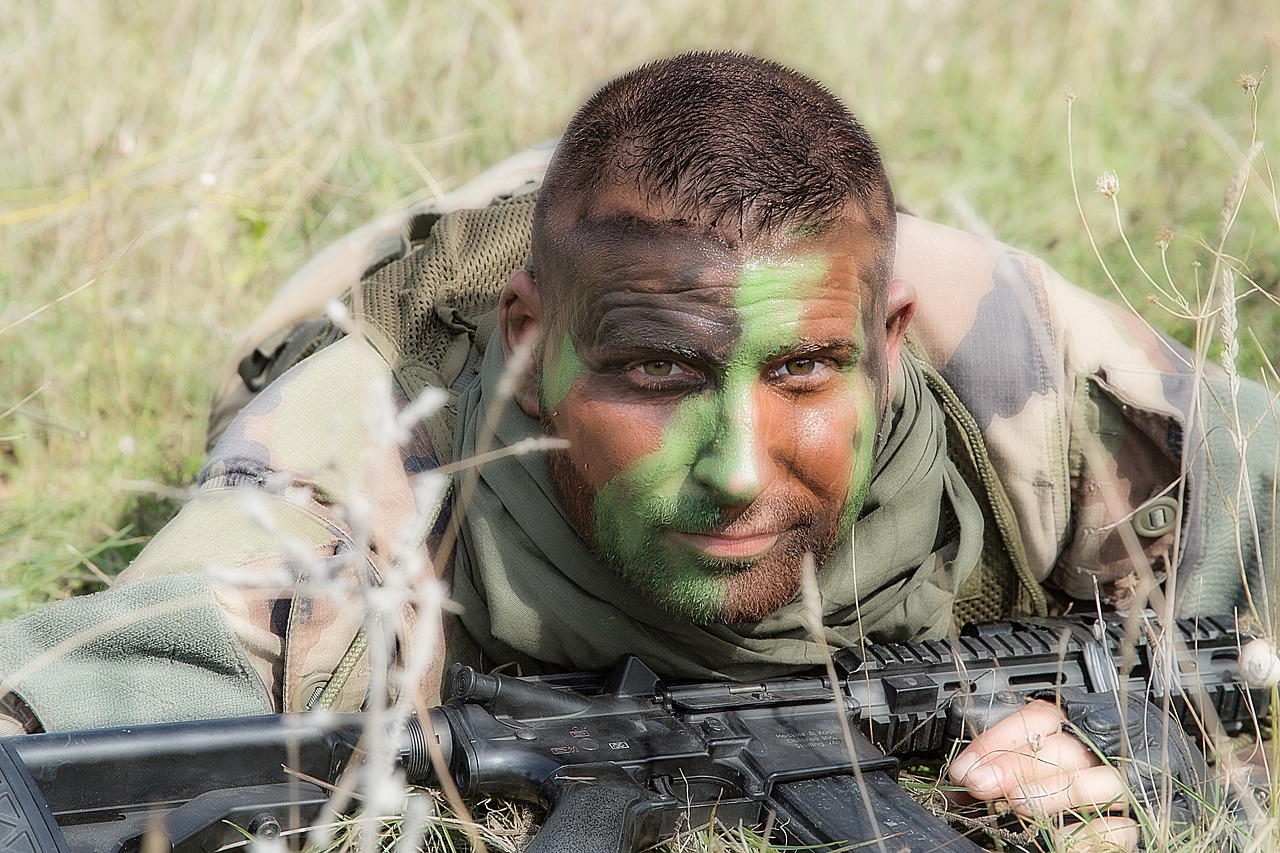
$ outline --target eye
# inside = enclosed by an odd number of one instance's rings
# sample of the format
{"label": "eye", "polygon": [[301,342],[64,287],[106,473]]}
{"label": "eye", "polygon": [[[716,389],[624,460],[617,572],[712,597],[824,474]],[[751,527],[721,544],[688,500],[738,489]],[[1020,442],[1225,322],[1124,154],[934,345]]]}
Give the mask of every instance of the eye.
{"label": "eye", "polygon": [[817,359],[809,358],[795,358],[785,362],[774,372],[778,375],[791,376],[811,376],[815,374],[825,365]]}
{"label": "eye", "polygon": [[665,392],[688,391],[702,383],[702,376],[696,369],[684,363],[667,359],[652,359],[632,362],[624,369],[624,374],[633,387],[645,391]]}
{"label": "eye", "polygon": [[655,377],[669,377],[683,375],[686,371],[679,364],[669,361],[658,360],[641,363],[638,367],[642,373],[648,376]]}
{"label": "eye", "polygon": [[817,356],[796,356],[777,363],[768,371],[767,380],[781,388],[795,392],[816,391],[826,386],[833,376],[833,372],[839,369],[830,358]]}

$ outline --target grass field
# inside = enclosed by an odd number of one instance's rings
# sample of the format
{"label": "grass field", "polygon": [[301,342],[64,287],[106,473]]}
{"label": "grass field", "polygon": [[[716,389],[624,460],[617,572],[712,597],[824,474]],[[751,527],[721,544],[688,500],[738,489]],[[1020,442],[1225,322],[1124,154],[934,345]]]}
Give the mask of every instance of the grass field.
{"label": "grass field", "polygon": [[[202,465],[204,416],[212,375],[232,336],[311,252],[380,212],[448,190],[501,157],[553,136],[593,85],[649,57],[700,47],[731,47],[777,57],[821,78],[852,105],[881,144],[902,203],[927,216],[990,232],[1045,256],[1070,278],[1105,293],[1110,287],[1077,215],[1067,162],[1071,141],[1086,214],[1117,279],[1155,320],[1187,340],[1195,330],[1146,301],[1150,290],[1128,259],[1107,200],[1091,190],[1106,169],[1119,175],[1121,222],[1145,265],[1160,269],[1156,232],[1170,229],[1169,270],[1193,302],[1202,241],[1215,239],[1222,195],[1253,135],[1251,99],[1236,82],[1242,72],[1262,78],[1256,111],[1260,139],[1277,135],[1280,97],[1264,71],[1276,59],[1280,14],[1274,3],[1201,4],[1188,0],[1057,4],[684,2],[614,3],[389,2],[228,4],[52,1],[0,7],[0,364],[0,611],[9,612],[92,585],[121,566],[173,508],[172,500],[146,484],[181,488]],[[1264,149],[1228,250],[1274,300],[1280,275],[1280,239]],[[1242,306],[1244,342],[1280,340],[1280,311],[1259,295]],[[1067,137],[1067,91],[1074,93],[1074,140]],[[1255,353],[1244,364],[1255,376],[1261,363]]]}
{"label": "grass field", "polygon": [[[96,586],[121,569],[168,516],[203,462],[205,415],[214,372],[235,334],[309,255],[378,213],[443,193],[507,154],[552,137],[595,84],[646,59],[694,48],[727,47],[776,57],[820,79],[846,99],[880,143],[901,202],[919,214],[994,235],[1044,256],[1067,277],[1101,293],[1112,291],[1106,268],[1142,313],[1190,344],[1198,330],[1140,275],[1124,241],[1160,282],[1162,265],[1193,307],[1216,245],[1223,194],[1255,138],[1280,143],[1280,83],[1266,70],[1280,58],[1280,6],[1274,2],[1203,3],[1196,0],[1083,0],[1074,3],[655,0],[648,2],[430,0],[236,3],[48,0],[0,4],[0,347],[0,616]],[[1240,212],[1225,251],[1258,291],[1240,304],[1241,371],[1257,379],[1280,352],[1280,226],[1268,147],[1254,160]],[[1119,176],[1116,204],[1093,189],[1104,171]],[[1073,180],[1103,261],[1095,256],[1073,194]]]}

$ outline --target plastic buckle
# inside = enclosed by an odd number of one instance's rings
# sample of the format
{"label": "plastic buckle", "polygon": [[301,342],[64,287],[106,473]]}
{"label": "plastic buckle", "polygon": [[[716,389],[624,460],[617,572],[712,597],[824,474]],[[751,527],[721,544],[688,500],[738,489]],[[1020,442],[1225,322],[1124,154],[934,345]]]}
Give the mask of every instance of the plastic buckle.
{"label": "plastic buckle", "polygon": [[295,712],[301,712],[313,710],[315,704],[333,677],[331,673],[316,672],[309,675],[302,679],[293,697],[291,710]]}
{"label": "plastic buckle", "polygon": [[1149,501],[1140,507],[1134,516],[1132,522],[1134,528],[1139,535],[1150,538],[1160,537],[1173,531],[1178,524],[1181,510],[1176,499],[1166,496],[1162,496]]}

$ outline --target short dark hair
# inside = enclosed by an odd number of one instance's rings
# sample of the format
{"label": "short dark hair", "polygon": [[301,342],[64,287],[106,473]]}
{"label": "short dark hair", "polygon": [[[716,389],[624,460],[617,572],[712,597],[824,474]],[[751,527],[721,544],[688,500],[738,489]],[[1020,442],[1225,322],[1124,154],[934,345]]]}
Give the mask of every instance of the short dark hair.
{"label": "short dark hair", "polygon": [[699,52],[651,62],[606,84],[581,108],[566,129],[546,173],[533,224],[533,262],[535,273],[552,266],[563,234],[587,215],[593,200],[611,187],[631,187],[645,203],[663,203],[682,219],[736,235],[742,242],[799,229],[822,230],[845,213],[851,201],[857,204],[882,247],[874,270],[863,271],[873,281],[870,298],[877,307],[891,271],[896,223],[892,191],[878,151],[866,131],[841,102],[821,84],[776,62],[732,52]]}

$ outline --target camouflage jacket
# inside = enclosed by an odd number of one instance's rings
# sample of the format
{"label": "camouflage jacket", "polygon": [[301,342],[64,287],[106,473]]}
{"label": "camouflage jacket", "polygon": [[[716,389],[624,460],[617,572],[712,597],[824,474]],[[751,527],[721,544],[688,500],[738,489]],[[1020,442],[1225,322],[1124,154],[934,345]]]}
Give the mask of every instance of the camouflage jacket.
{"label": "camouflage jacket", "polygon": [[[438,617],[449,568],[432,564],[449,483],[438,468],[443,456],[439,416],[422,417],[474,377],[489,325],[484,317],[456,310],[457,292],[497,295],[507,272],[522,259],[528,232],[516,235],[510,251],[488,258],[487,281],[454,280],[452,295],[412,293],[415,265],[483,247],[494,228],[494,207],[445,215],[433,212],[410,219],[410,240],[400,237],[404,217],[389,219],[352,238],[348,270],[379,267],[364,283],[392,286],[402,310],[391,320],[360,312],[338,323],[346,333],[311,335],[305,358],[254,396],[234,374],[225,374],[214,413],[215,433],[225,428],[200,479],[199,492],[121,577],[118,589],[173,574],[202,573],[259,681],[264,710],[361,706],[370,690],[409,689],[428,701],[435,698],[447,624]],[[1215,371],[1197,369],[1188,353],[1118,306],[1077,289],[1031,255],[933,223],[901,216],[895,274],[914,283],[920,300],[908,343],[944,377],[982,437],[967,453],[990,462],[978,467],[1010,551],[1053,601],[1081,600],[1125,608],[1152,582],[1175,594],[1183,611],[1222,611],[1247,600],[1242,578],[1254,581],[1253,596],[1268,594],[1259,577],[1274,564],[1273,466],[1255,464],[1244,491],[1235,488],[1241,471],[1235,436],[1247,433],[1250,460],[1275,460],[1277,430],[1273,402],[1257,386],[1243,386],[1249,420],[1236,414]],[[467,357],[443,370],[405,350],[408,325],[425,317],[467,340]],[[291,323],[351,285],[339,276],[316,288],[313,266],[291,286],[306,297],[284,300]],[[390,686],[383,681],[393,658],[412,677]],[[264,351],[270,355],[293,344],[278,335]],[[1240,508],[1252,500],[1260,538]],[[248,401],[228,428],[225,414]],[[1265,599],[1254,602],[1266,619],[1272,610]],[[1025,602],[1042,608],[1039,588]]]}

